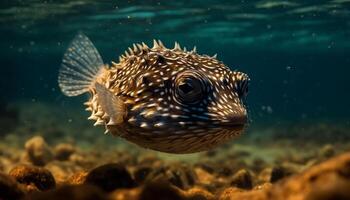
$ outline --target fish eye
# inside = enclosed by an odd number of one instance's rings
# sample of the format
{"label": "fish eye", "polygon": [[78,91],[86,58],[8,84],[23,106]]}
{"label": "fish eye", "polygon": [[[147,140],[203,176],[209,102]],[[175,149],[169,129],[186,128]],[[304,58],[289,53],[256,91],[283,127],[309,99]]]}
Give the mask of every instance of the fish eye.
{"label": "fish eye", "polygon": [[182,93],[187,94],[193,91],[194,89],[191,83],[182,83],[177,87],[179,87],[179,91],[180,89]]}
{"label": "fish eye", "polygon": [[181,100],[182,101],[186,103],[193,103],[199,101],[203,96],[203,89],[201,81],[193,77],[184,77],[177,81],[177,92]]}

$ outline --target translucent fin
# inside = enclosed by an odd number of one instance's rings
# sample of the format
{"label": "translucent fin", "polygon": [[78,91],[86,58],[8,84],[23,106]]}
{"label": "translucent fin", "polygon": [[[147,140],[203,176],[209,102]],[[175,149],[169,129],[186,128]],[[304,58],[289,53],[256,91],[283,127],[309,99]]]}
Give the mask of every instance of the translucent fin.
{"label": "translucent fin", "polygon": [[95,86],[98,98],[99,105],[101,106],[103,111],[107,113],[110,118],[110,120],[107,125],[114,125],[122,123],[124,119],[123,120],[125,113],[126,115],[126,110],[124,102],[118,97],[116,96],[105,87],[99,83],[95,83]]}
{"label": "translucent fin", "polygon": [[75,37],[69,46],[64,55],[59,73],[58,80],[59,86],[64,94],[68,96],[76,96],[84,93],[89,91],[89,89],[97,76],[103,67],[103,61],[100,55],[95,47],[88,37],[81,33],[78,33]]}

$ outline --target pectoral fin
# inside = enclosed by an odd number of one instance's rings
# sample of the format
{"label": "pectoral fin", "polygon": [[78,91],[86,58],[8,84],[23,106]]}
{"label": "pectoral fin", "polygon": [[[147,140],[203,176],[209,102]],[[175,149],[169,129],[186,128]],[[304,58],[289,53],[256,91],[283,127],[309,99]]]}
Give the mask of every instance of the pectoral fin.
{"label": "pectoral fin", "polygon": [[110,91],[105,87],[99,83],[95,83],[95,86],[98,98],[99,105],[101,106],[103,111],[110,117],[110,121],[106,124],[109,125],[116,125],[120,124],[124,121],[124,117],[126,114],[126,108],[124,103],[121,98],[116,96]]}

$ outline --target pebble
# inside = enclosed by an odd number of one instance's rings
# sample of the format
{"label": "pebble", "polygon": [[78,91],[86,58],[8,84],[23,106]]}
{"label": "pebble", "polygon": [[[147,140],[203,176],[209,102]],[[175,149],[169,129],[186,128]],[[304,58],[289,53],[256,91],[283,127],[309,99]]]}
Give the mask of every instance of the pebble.
{"label": "pebble", "polygon": [[194,172],[188,165],[177,163],[172,163],[167,166],[163,166],[153,171],[147,176],[147,180],[150,181],[152,180],[161,178],[168,181],[168,182],[177,187],[183,189],[188,189],[194,185],[197,178],[196,174]]}
{"label": "pebble", "polygon": [[251,173],[244,169],[242,169],[240,170],[234,174],[231,180],[230,185],[238,188],[245,189],[252,189],[253,185],[253,182]]}
{"label": "pebble", "polygon": [[187,189],[193,186],[195,182],[196,178],[196,176],[195,174],[189,166],[180,164],[177,166],[175,165],[171,166],[171,168],[167,170],[166,174],[168,174],[169,182],[182,189]]}
{"label": "pebble", "polygon": [[50,171],[44,168],[40,167],[31,166],[23,165],[19,165],[21,166],[14,167],[9,173],[9,175],[16,179],[17,181],[18,182],[25,185],[30,185],[27,187],[31,189],[29,190],[36,190],[32,188],[35,186],[38,190],[43,191],[55,188],[56,184],[55,180],[53,176]]}
{"label": "pebble", "polygon": [[215,176],[203,169],[199,167],[196,167],[194,170],[196,174],[197,178],[198,176],[198,181],[200,184],[207,185],[211,184],[213,182],[215,178]]}
{"label": "pebble", "polygon": [[321,157],[325,158],[329,158],[334,156],[335,154],[335,150],[333,145],[328,144],[324,146],[320,149],[319,153]]}
{"label": "pebble", "polygon": [[29,198],[27,199],[34,200],[65,200],[63,199],[70,200],[110,200],[107,195],[102,190],[95,186],[89,185],[67,185],[57,188],[57,189],[44,192],[36,193],[31,194]]}
{"label": "pebble", "polygon": [[127,169],[123,166],[120,164],[105,164],[94,169],[87,174],[85,181],[85,183],[97,186],[107,192],[110,192],[116,189],[125,188],[132,188],[136,186],[137,185],[135,181],[131,176]]}
{"label": "pebble", "polygon": [[0,174],[0,199],[5,200],[12,200],[21,199],[25,194],[24,188],[23,188],[18,184],[14,178],[5,174],[1,173]]}
{"label": "pebble", "polygon": [[49,146],[41,136],[36,136],[26,141],[25,146],[26,153],[25,155],[29,160],[32,164],[40,166],[42,166],[53,160],[53,154]]}
{"label": "pebble", "polygon": [[55,159],[62,161],[68,160],[71,155],[76,151],[75,147],[71,144],[67,143],[61,143],[57,145],[56,145],[54,149],[54,155]]}
{"label": "pebble", "polygon": [[53,175],[57,183],[61,183],[65,181],[66,179],[77,171],[81,170],[81,167],[78,166],[66,161],[59,161],[55,160],[46,165],[45,168],[49,170]]}
{"label": "pebble", "polygon": [[69,184],[76,185],[82,184],[85,183],[87,175],[88,175],[88,172],[84,171],[81,171],[77,172],[68,178],[66,182]]}
{"label": "pebble", "polygon": [[214,192],[219,189],[225,187],[228,183],[226,178],[221,177],[217,177],[216,175],[209,173],[201,168],[199,167],[195,167],[194,170],[195,173],[197,178],[196,185],[197,185],[204,188],[210,192]]}
{"label": "pebble", "polygon": [[[233,187],[227,187],[229,188],[225,188],[218,196],[219,196],[218,199],[221,200],[264,200],[273,200],[271,199],[270,199],[264,190],[243,190],[239,188]],[[281,199],[277,199],[280,200],[284,200],[283,198]]]}
{"label": "pebble", "polygon": [[165,180],[158,179],[147,183],[145,185],[140,193],[138,200],[155,200],[157,199],[162,200],[184,200],[187,198],[181,192],[180,190],[174,187],[168,182]]}
{"label": "pebble", "polygon": [[148,165],[142,165],[144,166],[139,166],[134,170],[133,175],[135,179],[135,181],[139,183],[140,184],[144,182],[149,174],[153,171],[152,167]]}
{"label": "pebble", "polygon": [[320,164],[314,166],[300,174],[293,176],[282,181],[278,182],[271,187],[267,192],[269,193],[269,199],[283,199],[290,200],[294,199],[311,200],[341,200],[350,199],[350,152],[342,155],[338,156]]}
{"label": "pebble", "polygon": [[141,194],[142,187],[135,187],[137,188],[127,189],[119,189],[112,192],[109,195],[110,200],[139,200],[140,192]]}
{"label": "pebble", "polygon": [[271,171],[270,180],[268,180],[272,183],[273,183],[289,175],[290,174],[287,170],[282,167],[273,167]]}
{"label": "pebble", "polygon": [[202,188],[196,187],[194,187],[184,192],[183,193],[186,199],[191,200],[212,200],[216,199],[214,194]]}
{"label": "pebble", "polygon": [[274,183],[283,178],[292,174],[292,172],[285,168],[280,166],[275,166],[273,167],[269,167],[264,169],[259,173],[258,178],[258,182],[261,183],[265,183],[267,182]]}

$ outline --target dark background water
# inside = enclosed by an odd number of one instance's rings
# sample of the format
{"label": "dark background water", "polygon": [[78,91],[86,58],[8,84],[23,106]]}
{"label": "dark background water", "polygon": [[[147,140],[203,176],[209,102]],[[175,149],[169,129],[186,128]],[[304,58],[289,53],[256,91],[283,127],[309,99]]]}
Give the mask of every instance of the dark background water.
{"label": "dark background water", "polygon": [[57,87],[57,74],[65,48],[77,32],[82,31],[94,42],[106,62],[117,59],[120,54],[134,42],[144,42],[150,45],[153,38],[160,39],[169,47],[173,47],[174,41],[178,41],[183,46],[190,48],[196,45],[199,53],[208,54],[218,54],[218,58],[231,67],[247,73],[251,77],[250,92],[248,98],[250,112],[254,123],[287,121],[300,122],[306,120],[310,121],[327,120],[349,124],[350,81],[350,0],[315,1],[216,1],[210,0],[202,1],[116,1],[112,3],[85,0],[82,1],[0,1],[0,44],[1,72],[0,76],[1,102],[5,103],[21,101],[49,103],[54,106],[81,103],[83,98],[72,99],[63,96]]}

